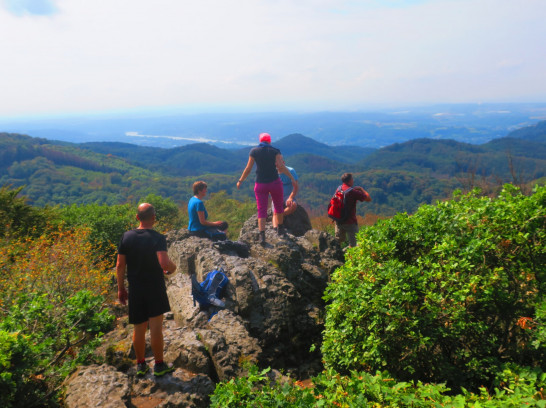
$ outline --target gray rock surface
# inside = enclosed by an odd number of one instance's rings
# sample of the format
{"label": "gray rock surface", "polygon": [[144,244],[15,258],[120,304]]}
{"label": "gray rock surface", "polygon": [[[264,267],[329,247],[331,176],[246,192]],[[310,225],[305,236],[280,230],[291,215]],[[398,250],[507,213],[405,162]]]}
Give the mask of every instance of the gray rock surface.
{"label": "gray rock surface", "polygon": [[[186,230],[172,231],[167,234],[169,256],[178,266],[178,272],[166,280],[172,312],[166,316],[164,323],[165,360],[173,364],[177,370],[173,374],[157,379],[151,373],[140,379],[135,377],[134,356],[131,345],[132,327],[125,318],[118,319],[117,327],[104,337],[104,344],[95,352],[105,358],[106,365],[82,367],[66,381],[66,406],[70,408],[84,406],[207,407],[216,382],[245,374],[243,362],[255,363],[298,376],[312,375],[321,369],[320,356],[309,352],[310,346],[321,342],[323,302],[322,296],[330,275],[343,262],[343,253],[334,238],[325,233],[304,227],[297,227],[297,232],[289,228],[286,236],[278,236],[269,223],[266,229],[266,246],[261,246],[258,241],[257,219],[254,215],[244,224],[238,239],[250,246],[250,257],[242,258],[233,252],[222,253],[207,239],[190,236]],[[224,297],[226,308],[209,318],[211,311],[204,311],[194,304],[191,294],[191,273],[201,282],[207,273],[221,266],[230,279]],[[147,359],[153,368],[153,359],[147,338]],[[305,217],[295,224],[306,225]]]}
{"label": "gray rock surface", "polygon": [[65,400],[65,404],[70,407],[90,407],[125,408],[130,398],[130,381],[127,375],[119,371],[114,367],[106,365],[93,365],[89,366],[81,367],[67,379],[66,383],[68,384]]}

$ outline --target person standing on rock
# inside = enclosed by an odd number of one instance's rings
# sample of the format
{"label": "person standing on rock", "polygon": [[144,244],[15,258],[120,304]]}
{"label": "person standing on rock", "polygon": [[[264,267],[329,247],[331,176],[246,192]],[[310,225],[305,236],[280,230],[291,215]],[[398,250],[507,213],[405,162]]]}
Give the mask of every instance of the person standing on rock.
{"label": "person standing on rock", "polygon": [[356,247],[356,234],[359,230],[356,215],[356,207],[357,201],[372,201],[370,196],[361,186],[354,186],[354,181],[352,173],[344,173],[341,178],[342,183],[341,190],[344,191],[350,189],[346,194],[345,200],[345,205],[348,216],[344,222],[335,222],[335,235],[341,245],[346,239],[348,235],[349,247]]}
{"label": "person standing on rock", "polygon": [[291,180],[293,187],[297,192],[297,181],[286,167],[281,152],[277,149],[271,146],[271,136],[267,133],[261,133],[259,137],[259,145],[250,151],[247,165],[237,183],[238,190],[241,184],[247,177],[256,162],[256,177],[254,190],[257,204],[258,220],[258,225],[260,237],[260,244],[265,246],[265,228],[269,195],[271,195],[273,203],[274,212],[273,216],[275,220],[274,225],[276,225],[277,233],[282,236],[287,235],[283,223],[284,202],[283,201],[283,189],[282,182],[279,176],[279,170]]}
{"label": "person standing on rock", "polygon": [[[140,223],[138,229],[131,230],[124,233],[119,244],[116,267],[118,290],[118,299],[124,305],[129,302],[129,323],[134,325],[133,340],[133,346],[137,361],[137,376],[143,376],[149,371],[145,359],[145,336],[148,326],[150,330],[151,346],[155,360],[154,375],[161,376],[175,370],[163,361],[164,342],[163,337],[163,314],[171,310],[166,290],[164,275],[172,273],[176,270],[176,265],[168,258],[166,237],[152,229],[156,221],[155,207],[148,203],[139,204],[137,212],[137,218]],[[125,277],[126,269],[129,286],[129,293],[125,287]]]}

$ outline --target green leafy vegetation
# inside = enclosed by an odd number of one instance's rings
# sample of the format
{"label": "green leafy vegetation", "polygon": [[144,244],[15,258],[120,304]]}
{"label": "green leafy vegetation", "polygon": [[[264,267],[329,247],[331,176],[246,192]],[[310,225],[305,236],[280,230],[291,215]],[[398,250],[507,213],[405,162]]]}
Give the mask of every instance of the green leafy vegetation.
{"label": "green leafy vegetation", "polygon": [[52,211],[45,209],[39,209],[26,204],[25,198],[19,196],[22,187],[14,189],[4,186],[0,188],[0,238],[16,238],[26,236],[39,236],[46,228],[48,224],[48,220],[52,217]]}
{"label": "green leafy vegetation", "polygon": [[91,351],[99,344],[101,335],[110,329],[114,318],[106,308],[105,299],[109,286],[108,261],[95,248],[90,239],[90,230],[82,227],[64,229],[53,209],[46,210],[32,207],[24,203],[24,199],[15,197],[18,191],[5,188],[0,191],[2,224],[4,233],[0,238],[0,346],[0,406],[57,406],[61,382],[76,366],[95,361]]}
{"label": "green leafy vegetation", "polygon": [[326,364],[340,371],[358,369],[386,369],[398,379],[443,382],[454,388],[462,387],[474,389],[481,385],[489,385],[504,362],[541,367],[546,360],[544,343],[536,343],[537,330],[524,329],[518,322],[537,319],[537,309],[543,308],[546,273],[545,219],[546,187],[538,188],[532,196],[525,196],[508,184],[496,201],[473,193],[433,206],[422,206],[412,217],[401,213],[387,221],[380,221],[360,234],[360,245],[348,253],[344,266],[337,271],[324,297],[328,301],[326,327],[322,349]]}
{"label": "green leafy vegetation", "polygon": [[223,191],[211,194],[210,198],[206,202],[206,208],[210,215],[209,218],[212,220],[223,220],[228,222],[229,226],[227,233],[228,233],[228,239],[237,240],[242,226],[246,220],[256,213],[256,206],[255,201],[248,199],[244,202],[228,198],[227,194]]}
{"label": "green leafy vegetation", "polygon": [[[121,205],[73,204],[65,207],[58,208],[58,213],[67,228],[80,227],[89,228],[89,241],[102,256],[114,260],[117,249],[117,245],[123,233],[138,226],[138,222],[136,218],[136,207],[128,204]],[[149,194],[138,202],[148,202],[155,206],[157,222],[154,228],[159,231],[164,232],[169,230],[182,228],[187,225],[187,219],[173,201],[154,194]]]}
{"label": "green leafy vegetation", "polygon": [[546,301],[544,295],[546,280],[546,187],[537,187],[531,196],[522,195],[515,186],[507,185],[496,199],[479,195],[477,191],[464,195],[458,192],[453,199],[433,206],[424,205],[412,216],[401,214],[366,228],[359,235],[359,245],[347,251],[345,264],[335,272],[325,294],[328,303],[322,349],[326,370],[306,383],[290,381],[274,382],[268,378],[268,369],[250,368],[248,376],[218,384],[211,399],[213,407],[260,406],[321,407],[470,407],[545,406]]}
{"label": "green leafy vegetation", "polygon": [[92,350],[98,345],[102,334],[110,329],[114,317],[104,307],[104,298],[87,291],[80,291],[65,299],[45,293],[34,292],[19,295],[11,306],[3,310],[0,322],[0,389],[0,406],[57,406],[61,382],[76,366],[93,362]]}
{"label": "green leafy vegetation", "polygon": [[477,407],[500,408],[520,406],[542,408],[546,406],[544,391],[546,384],[546,374],[536,369],[523,369],[515,370],[507,366],[497,376],[495,385],[491,391],[482,386],[476,393],[465,390],[455,396],[445,384],[427,384],[420,382],[398,382],[387,372],[372,373],[353,371],[343,376],[330,368],[306,383],[288,380],[275,382],[268,377],[270,368],[261,370],[256,366],[251,366],[246,376],[219,383],[211,397],[211,408],[249,407],[283,407],[318,408],[322,407],[371,408],[396,408],[407,407],[426,408],[449,407],[464,408]]}

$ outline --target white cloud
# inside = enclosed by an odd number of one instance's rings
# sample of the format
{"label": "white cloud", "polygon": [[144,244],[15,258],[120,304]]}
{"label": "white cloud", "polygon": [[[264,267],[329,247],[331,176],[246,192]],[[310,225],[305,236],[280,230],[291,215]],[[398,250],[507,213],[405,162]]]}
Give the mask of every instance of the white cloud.
{"label": "white cloud", "polygon": [[4,62],[0,66],[0,116],[12,114],[119,109],[142,106],[193,105],[244,105],[252,107],[352,108],[375,103],[449,102],[503,99],[546,98],[546,60],[541,39],[546,38],[546,3],[541,0],[488,0],[370,1],[206,0],[191,2],[172,0],[113,0],[37,2],[55,7],[55,12],[44,18],[29,11],[16,16],[6,0],[3,5],[11,12],[0,11],[0,36],[9,40],[0,42],[0,53]]}

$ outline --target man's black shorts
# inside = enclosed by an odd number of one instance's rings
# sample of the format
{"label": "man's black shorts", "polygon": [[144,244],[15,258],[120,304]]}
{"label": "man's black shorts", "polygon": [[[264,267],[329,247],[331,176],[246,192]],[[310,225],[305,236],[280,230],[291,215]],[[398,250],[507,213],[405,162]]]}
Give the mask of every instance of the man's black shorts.
{"label": "man's black shorts", "polygon": [[129,293],[128,297],[129,303],[129,324],[139,324],[145,322],[151,318],[161,315],[171,310],[166,290],[164,285],[151,285],[147,287],[133,287],[129,286]]}

